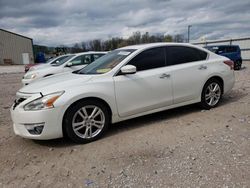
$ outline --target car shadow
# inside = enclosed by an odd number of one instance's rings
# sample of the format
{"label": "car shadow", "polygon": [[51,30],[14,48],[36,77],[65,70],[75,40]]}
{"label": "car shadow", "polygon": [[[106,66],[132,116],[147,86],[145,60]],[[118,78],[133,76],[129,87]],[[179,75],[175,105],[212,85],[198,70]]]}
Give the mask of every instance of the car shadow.
{"label": "car shadow", "polygon": [[[158,123],[175,118],[177,118],[187,114],[203,110],[197,105],[195,104],[191,105],[190,105],[164,111],[151,114],[135,118],[117,123],[111,125],[109,129],[102,139],[121,133],[125,131],[129,131],[133,129],[139,128],[143,126],[149,126],[153,123]],[[69,138],[57,138],[59,139],[45,140],[33,140],[33,142],[42,146],[51,147],[59,147],[57,148],[64,147],[68,147],[77,145],[81,145],[71,141]]]}
{"label": "car shadow", "polygon": [[35,143],[41,146],[50,147],[60,148],[61,147],[68,147],[77,145],[76,143],[72,142],[69,138],[65,137],[63,138],[54,139],[48,140],[31,140]]}
{"label": "car shadow", "polygon": [[111,128],[106,135],[106,137],[109,136],[111,136],[120,132],[126,131],[130,131],[128,130],[139,128],[143,126],[149,126],[153,124],[154,123],[158,123],[165,122],[165,121],[181,117],[188,114],[197,112],[203,110],[196,104],[192,104],[194,105],[189,105],[172,109],[167,110],[151,114],[135,118],[127,120],[117,123],[113,124]]}
{"label": "car shadow", "polygon": [[[158,123],[175,118],[177,118],[190,113],[197,112],[202,110],[198,105],[192,104],[194,105],[190,105],[173,109],[168,110],[147,115],[135,118],[117,123],[111,125],[110,129],[107,132],[102,139],[104,139],[117,134],[144,126],[149,126],[153,123]],[[56,147],[54,148],[67,147],[74,146],[79,144],[72,142],[70,139],[66,138],[58,138],[60,139],[44,140],[33,140],[33,142],[42,146],[49,147]]]}
{"label": "car shadow", "polygon": [[[151,126],[153,122],[154,123],[159,123],[176,118],[178,118],[187,115],[191,113],[194,113],[202,111],[202,108],[197,104],[191,104],[193,105],[189,105],[159,112],[139,117],[128,120],[113,124],[107,132],[102,139],[104,139],[117,134],[134,129],[135,129],[146,126]],[[34,140],[33,142],[42,146],[51,147],[68,147],[72,146],[79,145],[79,144],[72,142],[70,139],[66,138],[58,138],[60,139],[46,140]],[[244,96],[248,95],[248,93],[237,90],[233,90],[222,98],[220,105],[221,106],[239,101]]]}

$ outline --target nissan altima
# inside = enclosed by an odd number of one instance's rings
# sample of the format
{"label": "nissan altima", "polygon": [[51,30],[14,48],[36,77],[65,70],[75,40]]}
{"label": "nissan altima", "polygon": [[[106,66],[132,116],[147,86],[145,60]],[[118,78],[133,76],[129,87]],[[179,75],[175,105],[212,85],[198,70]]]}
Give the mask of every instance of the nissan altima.
{"label": "nissan altima", "polygon": [[66,136],[78,143],[84,143],[96,140],[102,136],[109,127],[110,124],[148,114],[194,103],[200,103],[203,108],[208,109],[215,107],[219,104],[223,94],[231,90],[235,82],[233,62],[227,58],[215,54],[205,49],[190,44],[180,43],[156,43],[124,47],[110,52],[95,61],[79,71],[54,76],[42,79],[19,90],[16,95],[16,99],[11,109],[11,113],[13,124],[15,134],[26,138],[43,140],[46,139],[52,139]]}

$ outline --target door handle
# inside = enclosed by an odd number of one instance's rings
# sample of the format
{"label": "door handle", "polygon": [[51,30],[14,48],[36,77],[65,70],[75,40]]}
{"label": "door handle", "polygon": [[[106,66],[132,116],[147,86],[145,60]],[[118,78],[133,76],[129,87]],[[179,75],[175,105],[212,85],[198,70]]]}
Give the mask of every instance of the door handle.
{"label": "door handle", "polygon": [[206,67],[208,66],[202,65],[197,69],[202,70],[204,70],[208,68]]}
{"label": "door handle", "polygon": [[163,79],[166,78],[170,78],[170,74],[167,74],[163,73],[159,78]]}

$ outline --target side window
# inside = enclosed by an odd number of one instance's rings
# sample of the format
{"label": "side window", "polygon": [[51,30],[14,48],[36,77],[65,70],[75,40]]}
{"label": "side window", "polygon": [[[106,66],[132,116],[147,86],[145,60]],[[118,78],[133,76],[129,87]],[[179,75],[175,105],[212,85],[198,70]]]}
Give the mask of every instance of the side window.
{"label": "side window", "polygon": [[71,66],[83,65],[91,63],[91,55],[82,55],[80,56],[79,56],[75,58],[72,60],[71,59],[71,63],[74,64]]}
{"label": "side window", "polygon": [[93,54],[93,61],[94,61],[104,55],[105,54]]}
{"label": "side window", "polygon": [[82,60],[83,64],[90,64],[91,62],[91,55],[84,55]]}
{"label": "side window", "polygon": [[221,54],[222,53],[226,53],[227,51],[225,46],[219,46],[217,53]]}
{"label": "side window", "polygon": [[162,67],[166,65],[165,62],[165,49],[162,47],[157,47],[159,48],[155,48],[147,50],[146,50],[142,52],[132,59],[128,64],[130,65],[134,65],[137,69],[137,71],[141,71],[150,69]]}
{"label": "side window", "polygon": [[81,60],[82,58],[83,57],[79,56],[70,61],[72,64],[72,66],[80,65],[81,64]]}
{"label": "side window", "polygon": [[206,59],[207,57],[207,53],[198,49],[193,48],[189,47],[179,46],[168,46],[167,49],[167,64],[170,65],[176,65],[190,62],[201,61]]}

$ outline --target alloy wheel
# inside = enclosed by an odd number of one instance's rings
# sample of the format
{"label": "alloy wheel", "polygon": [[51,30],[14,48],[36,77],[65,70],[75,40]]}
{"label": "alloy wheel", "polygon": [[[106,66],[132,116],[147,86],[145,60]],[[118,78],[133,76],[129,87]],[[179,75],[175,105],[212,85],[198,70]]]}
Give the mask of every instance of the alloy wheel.
{"label": "alloy wheel", "polygon": [[211,107],[216,105],[219,101],[221,97],[221,89],[219,84],[215,82],[210,83],[206,89],[205,94],[205,101],[210,107],[211,105]]}
{"label": "alloy wheel", "polygon": [[101,132],[104,127],[105,123],[105,117],[104,113],[100,107],[93,105],[88,105],[79,109],[74,115],[72,121],[72,127],[75,134],[80,137],[86,139],[90,139],[95,137]]}

